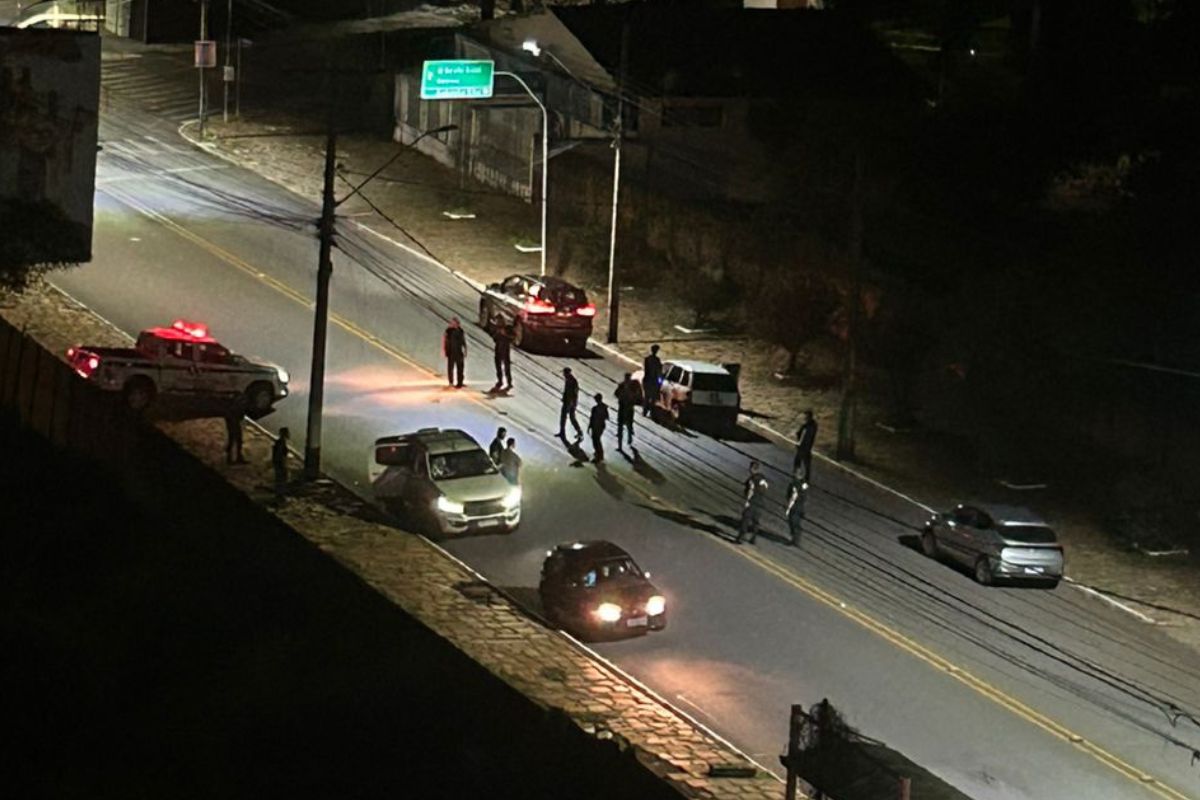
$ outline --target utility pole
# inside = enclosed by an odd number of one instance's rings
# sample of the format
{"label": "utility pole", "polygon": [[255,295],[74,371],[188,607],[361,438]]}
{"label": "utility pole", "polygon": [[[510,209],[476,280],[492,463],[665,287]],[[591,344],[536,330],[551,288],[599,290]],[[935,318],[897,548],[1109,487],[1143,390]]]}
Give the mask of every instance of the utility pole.
{"label": "utility pole", "polygon": [[327,333],[329,309],[329,293],[332,270],[331,254],[334,236],[335,208],[334,186],[336,159],[336,143],[334,78],[332,72],[327,75],[329,100],[321,218],[318,225],[319,245],[319,256],[313,336],[312,357],[304,465],[304,478],[315,481],[320,475],[320,460]]}
{"label": "utility pole", "polygon": [[617,235],[621,153],[623,134],[624,91],[628,57],[629,31],[628,10],[623,15],[617,88],[617,104],[613,145],[614,153],[612,210],[608,280],[608,323],[607,342],[612,345],[618,342],[620,288],[615,279],[615,254]]}
{"label": "utility pole", "polygon": [[785,800],[796,800],[798,774],[797,769],[800,752],[800,739],[804,715],[803,705],[793,704],[790,711],[787,750],[783,758],[786,771]]}
{"label": "utility pole", "polygon": [[231,41],[232,19],[233,0],[228,0],[225,35],[225,53],[223,75],[223,122],[227,124],[229,120],[229,108],[231,75],[231,64],[232,48]]}
{"label": "utility pole", "polygon": [[[199,134],[202,140],[204,135],[207,110],[207,84],[205,71],[206,67],[200,66],[198,70],[199,76]],[[201,4],[200,15],[200,42],[208,42],[208,8],[209,0],[200,0]]]}
{"label": "utility pole", "polygon": [[855,455],[854,432],[856,399],[857,345],[860,324],[863,221],[862,203],[863,159],[861,149],[857,149],[855,154],[849,239],[849,253],[851,273],[851,288],[847,332],[847,342],[843,370],[843,380],[839,414],[836,450],[836,458],[840,461],[853,459]]}

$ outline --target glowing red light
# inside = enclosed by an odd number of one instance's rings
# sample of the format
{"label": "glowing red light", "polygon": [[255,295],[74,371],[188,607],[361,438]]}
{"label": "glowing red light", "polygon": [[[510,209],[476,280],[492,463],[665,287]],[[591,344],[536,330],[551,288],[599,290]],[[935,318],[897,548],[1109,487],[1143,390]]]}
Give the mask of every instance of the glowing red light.
{"label": "glowing red light", "polygon": [[192,322],[180,319],[173,322],[171,327],[196,338],[204,338],[208,336],[208,330],[206,326],[200,323]]}
{"label": "glowing red light", "polygon": [[74,356],[75,352],[75,349],[76,348],[72,347],[67,350],[67,354],[68,358],[70,358]]}
{"label": "glowing red light", "polygon": [[528,313],[535,314],[553,314],[556,310],[554,304],[537,298],[534,298],[525,304],[524,308]]}
{"label": "glowing red light", "polygon": [[576,308],[576,314],[580,316],[590,317],[594,317],[596,313],[595,305],[590,303]]}
{"label": "glowing red light", "polygon": [[93,371],[98,367],[100,363],[98,357],[93,356],[88,359],[87,364],[89,369]]}

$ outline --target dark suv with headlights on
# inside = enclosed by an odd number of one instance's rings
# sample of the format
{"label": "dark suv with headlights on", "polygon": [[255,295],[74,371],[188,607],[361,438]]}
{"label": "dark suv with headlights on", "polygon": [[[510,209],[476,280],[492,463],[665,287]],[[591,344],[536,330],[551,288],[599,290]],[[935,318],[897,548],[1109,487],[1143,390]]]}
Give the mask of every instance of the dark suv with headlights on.
{"label": "dark suv with headlights on", "polygon": [[498,317],[504,325],[511,326],[515,345],[525,349],[539,345],[563,345],[573,353],[586,353],[587,340],[591,335],[596,309],[583,290],[561,279],[549,276],[513,275],[500,282],[489,285],[480,298],[479,325],[490,332]]}
{"label": "dark suv with headlights on", "polygon": [[548,552],[542,568],[539,592],[544,612],[551,623],[585,639],[612,637],[662,630],[666,625],[666,599],[649,580],[649,574],[642,571],[627,552],[611,542],[597,540],[563,543]]}

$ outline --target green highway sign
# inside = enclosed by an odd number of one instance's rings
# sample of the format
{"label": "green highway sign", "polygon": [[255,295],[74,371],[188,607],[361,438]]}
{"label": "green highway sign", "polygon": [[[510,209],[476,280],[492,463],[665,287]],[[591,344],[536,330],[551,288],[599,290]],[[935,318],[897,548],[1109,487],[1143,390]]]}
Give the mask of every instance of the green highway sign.
{"label": "green highway sign", "polygon": [[426,100],[472,98],[491,98],[493,93],[494,71],[494,62],[490,60],[435,60],[423,62],[420,98]]}

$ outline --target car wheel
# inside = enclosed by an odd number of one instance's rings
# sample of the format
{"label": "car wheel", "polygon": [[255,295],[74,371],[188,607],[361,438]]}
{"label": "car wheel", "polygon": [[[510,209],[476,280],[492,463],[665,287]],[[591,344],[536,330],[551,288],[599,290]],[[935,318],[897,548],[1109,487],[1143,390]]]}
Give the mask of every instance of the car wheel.
{"label": "car wheel", "polygon": [[156,390],[154,385],[148,378],[138,377],[132,379],[126,383],[123,392],[126,405],[135,412],[141,412],[151,405],[156,395]]}
{"label": "car wheel", "polygon": [[1059,585],[1061,579],[1054,579],[1045,583],[1045,588],[1051,590],[1056,589]]}
{"label": "car wheel", "polygon": [[583,338],[581,339],[575,339],[570,341],[569,348],[571,355],[578,357],[586,356],[588,353],[588,338]]}
{"label": "car wheel", "polygon": [[935,535],[932,530],[926,529],[921,538],[921,545],[923,553],[930,558],[936,559],[939,555],[939,551]]}
{"label": "car wheel", "polygon": [[982,556],[975,562],[974,574],[976,581],[982,585],[989,586],[994,583],[994,578],[989,560],[986,556]]}
{"label": "car wheel", "polygon": [[481,300],[479,314],[479,326],[486,331],[490,331],[491,313],[486,300]]}
{"label": "car wheel", "polygon": [[253,412],[263,413],[271,409],[274,399],[274,393],[271,385],[265,382],[256,382],[246,389],[245,394],[245,399],[248,409]]}

